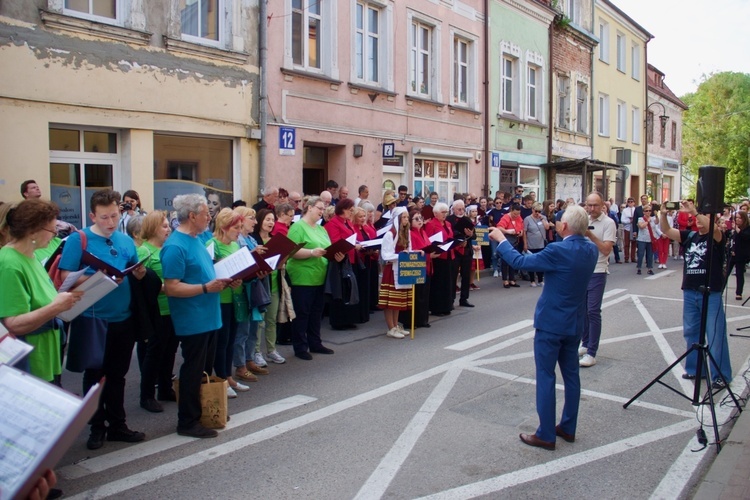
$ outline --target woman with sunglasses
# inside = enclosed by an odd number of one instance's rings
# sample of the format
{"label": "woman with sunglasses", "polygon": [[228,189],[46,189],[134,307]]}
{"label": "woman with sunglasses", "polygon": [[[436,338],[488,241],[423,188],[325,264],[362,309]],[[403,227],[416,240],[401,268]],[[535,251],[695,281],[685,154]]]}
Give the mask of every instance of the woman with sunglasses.
{"label": "woman with sunglasses", "polygon": [[636,239],[637,247],[637,274],[642,275],[641,270],[644,254],[646,258],[647,274],[653,275],[653,257],[652,240],[653,228],[651,227],[652,213],[652,208],[649,203],[643,207],[643,217],[637,221],[638,230]]}

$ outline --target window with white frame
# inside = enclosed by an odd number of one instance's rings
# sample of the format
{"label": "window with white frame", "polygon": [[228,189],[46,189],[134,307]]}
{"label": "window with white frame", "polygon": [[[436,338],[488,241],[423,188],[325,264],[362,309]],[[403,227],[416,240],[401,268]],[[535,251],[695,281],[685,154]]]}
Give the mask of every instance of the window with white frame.
{"label": "window with white frame", "polygon": [[617,69],[625,74],[626,71],[626,37],[624,34],[617,32]]}
{"label": "window with white frame", "polygon": [[631,47],[631,75],[634,80],[640,81],[641,68],[640,55],[640,47],[637,43],[633,43]]}
{"label": "window with white frame", "polygon": [[501,109],[503,113],[516,113],[516,104],[517,99],[515,91],[518,79],[517,72],[518,59],[506,54],[502,56],[501,75]]}
{"label": "window with white frame", "polygon": [[617,105],[617,133],[616,135],[618,140],[627,140],[627,106],[625,102],[618,100]]}
{"label": "window with white frame", "polygon": [[434,91],[433,86],[434,82],[433,59],[434,43],[433,39],[434,33],[434,27],[418,19],[412,19],[410,34],[410,57],[409,61],[410,81],[410,85],[409,89],[411,94],[427,98],[432,98]]}
{"label": "window with white frame", "polygon": [[225,0],[180,0],[179,4],[181,24],[182,40],[219,46],[223,45],[226,39],[225,30],[222,20],[227,18],[224,9]]}
{"label": "window with white frame", "polygon": [[322,9],[322,2],[318,0],[292,0],[292,26],[291,43],[293,64],[307,69],[318,70],[322,69],[322,31],[327,28],[324,24]]}
{"label": "window with white frame", "polygon": [[470,77],[470,58],[471,42],[463,38],[455,36],[453,44],[453,79],[452,83],[453,91],[453,104],[459,104],[466,105],[470,104],[469,99]]}
{"label": "window with white frame", "polygon": [[381,41],[382,37],[383,15],[382,9],[378,5],[367,2],[357,2],[356,6],[355,21],[354,49],[355,53],[355,76],[357,80],[378,85],[381,81],[381,53],[384,45]]}
{"label": "window with white frame", "polygon": [[671,150],[674,151],[677,149],[677,124],[674,120],[671,123]]}
{"label": "window with white frame", "polygon": [[654,113],[651,111],[647,111],[646,126],[647,144],[654,144]]}
{"label": "window with white frame", "polygon": [[578,0],[566,0],[565,5],[565,14],[570,20],[573,24],[581,25],[581,9],[579,4],[578,6]]}
{"label": "window with white frame", "polygon": [[583,82],[577,82],[576,89],[576,118],[577,122],[576,131],[583,134],[588,133],[588,85]]}
{"label": "window with white frame", "polygon": [[633,106],[631,115],[632,117],[632,142],[635,144],[641,144],[641,121],[640,108]]}
{"label": "window with white frame", "polygon": [[557,106],[557,127],[564,129],[569,129],[570,119],[570,77],[563,75],[558,75],[557,82],[557,95],[558,99]]}
{"label": "window with white frame", "polygon": [[541,121],[542,113],[542,71],[540,67],[535,65],[529,64],[527,68],[527,78],[526,85],[527,89],[526,102],[526,116],[528,119]]}
{"label": "window with white frame", "polygon": [[600,93],[598,98],[599,106],[598,127],[598,131],[599,135],[608,137],[610,133],[609,126],[610,128],[610,121],[609,96],[605,94]]}
{"label": "window with white frame", "polygon": [[609,24],[601,19],[599,21],[599,59],[605,63],[609,63]]}

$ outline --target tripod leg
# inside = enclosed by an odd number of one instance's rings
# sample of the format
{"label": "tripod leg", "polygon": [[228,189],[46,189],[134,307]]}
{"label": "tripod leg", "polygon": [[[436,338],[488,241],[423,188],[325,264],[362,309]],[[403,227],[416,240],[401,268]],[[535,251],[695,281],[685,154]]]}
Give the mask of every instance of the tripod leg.
{"label": "tripod leg", "polygon": [[[629,405],[637,399],[655,384],[660,383],[661,379],[675,367],[679,365],[681,361],[687,357],[692,351],[696,349],[696,345],[694,343],[690,348],[671,364],[662,372],[658,375],[648,384],[643,388],[634,396],[622,406],[627,409]],[[678,393],[687,399],[691,399],[683,395],[685,394]]]}
{"label": "tripod leg", "polygon": [[[710,362],[710,366],[716,369],[720,380],[724,382],[727,391],[740,413],[743,411],[742,407],[739,401],[736,396],[731,389],[730,384],[731,381],[725,379],[725,378],[719,369],[718,364],[711,353],[710,350],[706,350],[706,353]],[[709,387],[709,392],[712,392],[710,385]],[[710,369],[709,372],[710,375]]]}

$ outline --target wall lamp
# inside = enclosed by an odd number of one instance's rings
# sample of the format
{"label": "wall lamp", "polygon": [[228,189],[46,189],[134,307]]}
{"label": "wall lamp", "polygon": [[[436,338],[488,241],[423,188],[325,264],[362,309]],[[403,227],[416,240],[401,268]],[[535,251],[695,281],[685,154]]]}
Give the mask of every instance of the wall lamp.
{"label": "wall lamp", "polygon": [[359,144],[354,144],[353,147],[353,155],[356,159],[363,156],[363,145]]}
{"label": "wall lamp", "polygon": [[[661,107],[662,111],[662,115],[659,116],[660,123],[661,125],[661,129],[664,130],[670,118],[666,113],[666,108],[661,102],[655,101],[646,107],[647,112],[652,106],[656,105]],[[647,117],[646,122],[648,126],[648,119]],[[662,146],[663,148],[663,143]]]}

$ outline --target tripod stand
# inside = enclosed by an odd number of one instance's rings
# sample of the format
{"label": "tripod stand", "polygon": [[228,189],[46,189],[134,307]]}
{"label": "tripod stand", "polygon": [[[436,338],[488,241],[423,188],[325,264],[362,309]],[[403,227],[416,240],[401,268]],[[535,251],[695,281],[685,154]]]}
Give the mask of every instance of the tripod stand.
{"label": "tripod stand", "polygon": [[[735,337],[746,338],[750,338],[750,335],[730,334],[730,336]],[[750,329],[750,326],[745,326],[743,327],[739,327],[735,329],[738,331],[743,331],[749,329]],[[749,300],[750,302],[750,297],[749,297],[743,301],[741,305],[744,307]]]}
{"label": "tripod stand", "polygon": [[[690,401],[693,406],[708,405],[710,409],[717,453],[721,451],[721,443],[715,409],[714,393],[710,385],[711,375],[714,368],[718,372],[719,380],[723,381],[726,389],[741,413],[742,409],[737,398],[729,386],[730,381],[726,380],[719,369],[719,365],[710,352],[706,337],[708,311],[710,292],[710,281],[714,244],[714,215],[709,213],[709,223],[707,259],[707,271],[705,277],[704,284],[701,288],[702,296],[702,304],[699,335],[699,341],[695,343],[685,352],[627,402],[623,405],[625,409],[655,384],[660,384],[684,398]],[[698,355],[695,384],[692,399],[666,383],[661,379],[666,375],[684,359],[695,351]],[[701,387],[704,371],[704,366],[707,378],[708,389],[705,395],[701,398]]]}

